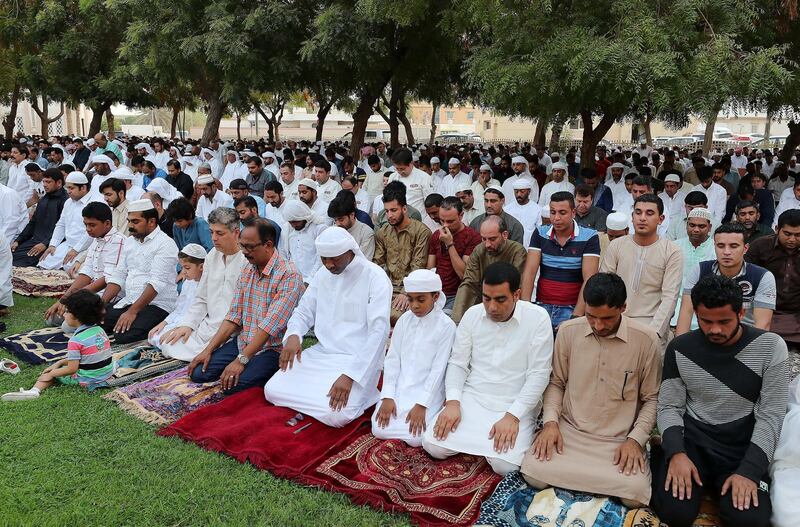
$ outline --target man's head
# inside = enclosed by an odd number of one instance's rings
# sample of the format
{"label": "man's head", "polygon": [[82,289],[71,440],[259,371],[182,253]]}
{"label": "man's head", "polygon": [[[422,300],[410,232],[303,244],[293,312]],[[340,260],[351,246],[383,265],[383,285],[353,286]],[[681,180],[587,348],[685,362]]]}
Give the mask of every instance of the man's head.
{"label": "man's head", "polygon": [[350,191],[354,196],[359,190],[359,184],[358,179],[354,176],[347,176],[341,179],[341,189]]}
{"label": "man's head", "polygon": [[713,172],[712,168],[704,165],[700,169],[697,173],[698,178],[702,187],[708,189],[712,185],[713,181]]}
{"label": "man's head", "polygon": [[567,171],[567,167],[566,163],[560,162],[555,162],[552,167],[552,177],[553,181],[559,183],[563,181],[566,175]]}
{"label": "man's head", "polygon": [[779,215],[777,229],[777,239],[779,244],[786,250],[790,252],[796,252],[800,246],[800,209],[791,209],[785,211]]}
{"label": "man's head", "polygon": [[706,195],[702,192],[698,191],[691,191],[684,199],[684,207],[687,215],[695,208],[707,208],[708,203],[708,199]]}
{"label": "man's head", "polygon": [[256,156],[252,156],[247,160],[248,173],[253,177],[259,176],[262,171],[262,159]]}
{"label": "man's head", "polygon": [[322,264],[331,274],[338,275],[342,273],[360,251],[357,243],[351,235],[344,229],[337,226],[333,226],[328,228],[319,235],[315,241],[315,246],[320,257]]}
{"label": "man's head", "polygon": [[97,202],[89,202],[82,210],[83,221],[87,234],[93,238],[101,238],[107,235],[113,226],[111,209],[103,203]]}
{"label": "man's head", "polygon": [[686,226],[687,236],[691,243],[696,247],[702,244],[709,238],[713,216],[709,210],[702,208],[696,208],[691,211],[687,218]]}
{"label": "man's head", "polygon": [[108,141],[105,135],[106,134],[99,133],[94,135],[94,139],[95,143],[101,148],[106,148],[108,144]]}
{"label": "man's head", "polygon": [[584,216],[588,214],[593,205],[593,189],[584,183],[583,185],[578,185],[575,190],[575,210],[577,215]]}
{"label": "man's head", "polygon": [[239,247],[238,242],[240,234],[240,223],[238,214],[236,210],[228,207],[218,207],[210,212],[208,218],[208,222],[214,247],[224,255],[232,255],[239,251]]}
{"label": "man's head", "polygon": [[450,232],[454,234],[459,232],[465,227],[462,221],[463,217],[463,206],[461,200],[453,196],[448,197],[443,199],[438,212],[439,222],[442,226],[450,230]]}
{"label": "man's head", "polygon": [[126,188],[125,183],[121,180],[113,177],[106,180],[100,185],[99,189],[109,207],[114,208],[118,207],[123,202],[126,200]]}
{"label": "man's head", "polygon": [[670,198],[674,198],[681,186],[682,176],[675,171],[669,171],[665,177],[664,182],[664,189],[666,193]]}
{"label": "man's head", "polygon": [[76,171],[70,173],[65,179],[65,186],[68,195],[71,199],[76,201],[81,199],[88,193],[90,189],[88,180],[83,173]]}
{"label": "man's head", "polygon": [[405,185],[399,181],[390,181],[383,190],[382,200],[386,214],[386,219],[389,224],[393,226],[400,226],[404,224],[407,212],[406,191]]}
{"label": "man's head", "polygon": [[264,268],[273,256],[275,250],[276,232],[274,227],[271,222],[263,218],[257,218],[252,220],[244,227],[239,238],[239,246],[248,262],[255,267],[260,270]]}
{"label": "man's head", "polygon": [[494,215],[498,215],[502,214],[505,202],[505,198],[502,190],[498,187],[488,187],[484,193],[484,200],[485,212],[487,216]]}
{"label": "man's head", "polygon": [[392,155],[392,162],[395,169],[400,176],[407,177],[412,173],[414,168],[412,152],[406,148],[398,148]]}
{"label": "man's head", "polygon": [[186,229],[192,225],[196,217],[195,210],[190,201],[182,197],[172,200],[169,204],[166,211],[171,221],[173,221],[175,226],[181,229]]}
{"label": "man's head", "polygon": [[550,198],[549,211],[550,222],[556,233],[563,234],[571,231],[573,227],[573,222],[576,214],[575,207],[575,201],[573,196],[570,192],[564,191],[554,193]]}
{"label": "man's head", "polygon": [[[29,163],[25,164],[25,169],[26,173],[33,181],[38,182],[42,181],[43,174],[43,170],[38,164],[34,162]],[[70,171],[75,169],[71,168]]]}
{"label": "man's head", "polygon": [[254,219],[259,217],[258,210],[258,204],[252,196],[242,196],[234,200],[234,208],[238,215],[241,222],[243,223],[249,220]]}
{"label": "man's head", "polygon": [[755,229],[759,219],[760,215],[758,203],[750,200],[741,200],[736,207],[736,222],[744,227],[748,231]]}
{"label": "man's head", "polygon": [[633,224],[636,234],[643,236],[650,236],[655,234],[664,217],[664,209],[662,200],[653,194],[643,194],[634,201],[633,215]]}
{"label": "man's head", "polygon": [[517,268],[506,262],[499,261],[488,266],[484,272],[482,280],[482,296],[484,309],[491,320],[499,323],[508,321],[514,314],[516,304],[520,297],[520,274]]}
{"label": "man's head", "polygon": [[512,185],[516,202],[520,205],[526,205],[530,200],[530,196],[532,189],[532,182],[527,178],[519,178]]}
{"label": "man's head", "polygon": [[712,178],[713,182],[718,183],[723,179],[726,173],[725,166],[721,163],[716,163],[712,165]]}
{"label": "man's head", "polygon": [[585,316],[594,334],[599,337],[608,337],[616,334],[622,319],[622,315],[626,308],[627,294],[625,284],[618,275],[611,273],[598,273],[587,279],[583,292],[583,296],[585,304]]}
{"label": "man's head", "polygon": [[268,181],[265,186],[263,199],[268,204],[274,207],[278,208],[282,205],[284,201],[283,186],[277,181]]}
{"label": "man's head", "polygon": [[458,159],[454,157],[449,159],[448,164],[448,170],[449,174],[453,176],[457,176],[461,171],[461,165]]}
{"label": "man's head", "polygon": [[244,197],[249,195],[249,188],[245,180],[240,178],[236,178],[230,182],[228,191],[231,196],[234,200],[239,198]]}
{"label": "man's head", "polygon": [[581,169],[581,177],[585,185],[591,188],[593,194],[599,184],[599,179],[595,170],[590,168]]}
{"label": "man's head", "polygon": [[742,291],[739,285],[731,279],[720,275],[711,275],[701,278],[691,291],[691,299],[700,330],[711,343],[719,345],[727,345],[739,335],[740,327],[740,322],[744,315]]}
{"label": "man's head", "polygon": [[348,231],[356,223],[356,202],[353,193],[348,190],[341,190],[333,200],[329,204],[327,213],[329,217],[333,219],[335,225]]}
{"label": "man's head", "polygon": [[10,158],[17,164],[23,163],[28,157],[29,152],[27,148],[21,145],[15,145],[11,147]]}
{"label": "man's head", "polygon": [[717,262],[721,269],[727,269],[733,272],[738,272],[744,261],[744,256],[749,246],[745,241],[746,234],[743,226],[737,223],[729,223],[719,226],[714,233],[714,244]]}
{"label": "man's head", "polygon": [[142,241],[158,227],[158,223],[159,215],[152,203],[149,199],[141,199],[130,203],[128,217],[128,229],[131,236],[138,240]]}
{"label": "man's head", "polygon": [[285,162],[280,165],[279,173],[280,171],[281,179],[286,185],[293,183],[295,176],[294,164],[291,162]]}
{"label": "man's head", "polygon": [[456,196],[461,202],[464,210],[469,210],[473,208],[474,204],[474,196],[471,188],[464,188],[457,192],[456,191]]}
{"label": "man's head", "polygon": [[331,163],[324,159],[318,159],[314,164],[313,172],[314,178],[318,184],[322,185],[328,183],[326,182],[330,179]]}
{"label": "man's head", "polygon": [[210,174],[206,174],[198,177],[196,181],[196,187],[198,191],[201,196],[205,196],[208,200],[212,200],[217,192],[215,180]]}
{"label": "man's head", "polygon": [[528,160],[523,156],[518,155],[512,158],[511,163],[511,167],[515,174],[521,174],[528,171]]}
{"label": "man's head", "polygon": [[650,176],[637,176],[632,180],[631,195],[632,199],[635,200],[639,197],[645,194],[653,194],[653,185],[652,180]]}
{"label": "man's head", "polygon": [[318,189],[317,182],[311,179],[303,178],[298,185],[298,195],[299,199],[310,207],[316,202]]}
{"label": "man's head", "polygon": [[50,193],[58,191],[64,186],[64,175],[58,168],[52,168],[46,170],[43,174],[41,181],[45,192]]}
{"label": "man's head", "polygon": [[170,159],[167,163],[166,167],[168,175],[172,178],[176,178],[180,175],[181,171],[181,166],[180,162],[174,159]]}
{"label": "man's head", "polygon": [[751,182],[754,190],[760,190],[766,188],[767,184],[767,177],[762,173],[757,173],[752,176]]}
{"label": "man's head", "polygon": [[432,193],[426,197],[424,201],[424,205],[426,213],[434,222],[439,223],[439,210],[442,202],[444,198],[441,194],[436,193]]}
{"label": "man's head", "polygon": [[486,216],[482,222],[479,229],[482,242],[484,245],[488,254],[493,255],[497,255],[504,245],[509,235],[507,225],[501,216]]}

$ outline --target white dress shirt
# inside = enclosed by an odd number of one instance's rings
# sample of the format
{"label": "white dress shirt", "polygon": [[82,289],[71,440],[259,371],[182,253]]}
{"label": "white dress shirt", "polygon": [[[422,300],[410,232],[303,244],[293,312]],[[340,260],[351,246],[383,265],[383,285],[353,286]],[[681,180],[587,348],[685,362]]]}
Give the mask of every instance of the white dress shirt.
{"label": "white dress shirt", "polygon": [[289,224],[281,236],[286,239],[286,257],[293,262],[302,276],[304,282],[310,283],[317,271],[321,266],[321,261],[317,253],[315,241],[319,234],[327,228],[327,225],[307,222],[303,229],[298,231]]}
{"label": "white dress shirt", "polygon": [[407,204],[419,211],[422,216],[426,215],[424,204],[424,199],[433,192],[431,176],[418,168],[414,168],[409,176],[402,176],[396,172],[389,178],[391,182],[397,180],[404,183],[406,187],[406,198]]}
{"label": "white dress shirt", "polygon": [[470,176],[463,172],[459,172],[455,177],[448,173],[443,177],[438,186],[438,193],[444,197],[454,196],[457,189],[463,186],[470,185],[472,181]]}
{"label": "white dress shirt", "polygon": [[[565,177],[561,182],[551,181],[547,183],[542,187],[539,199],[537,200],[543,217],[549,218],[549,205],[551,196],[557,192],[566,191],[574,195],[575,187]],[[509,198],[507,198],[507,203],[509,202]]]}
{"label": "white dress shirt", "polygon": [[64,204],[61,215],[55,226],[49,245],[55,247],[65,243],[69,248],[80,252],[86,250],[93,240],[86,232],[86,228],[83,222],[82,209],[90,202],[95,200],[90,191],[78,200],[67,199]]}
{"label": "white dress shirt", "polygon": [[523,225],[524,231],[524,235],[523,244],[526,249],[529,247],[533,231],[542,224],[543,209],[539,205],[534,202],[529,200],[528,204],[520,205],[515,199],[512,203],[508,204],[504,207],[504,211],[513,216]]}
{"label": "white dress shirt", "polygon": [[177,274],[176,269],[178,262],[178,249],[172,239],[157,227],[141,241],[133,236],[126,238],[122,259],[109,282],[116,284],[124,289],[126,295],[113,307],[120,309],[131,305],[139,299],[148,284],[158,293],[151,304],[170,313],[174,308],[177,298],[176,278]]}
{"label": "white dress shirt", "polygon": [[13,243],[28,223],[28,215],[25,201],[19,193],[6,185],[0,184],[0,230],[9,244]]}
{"label": "white dress shirt", "polygon": [[121,260],[126,238],[113,227],[104,237],[98,238],[94,238],[87,251],[86,257],[84,262],[80,269],[79,273],[87,276],[93,281],[100,279],[101,277],[105,278],[107,285],[115,272]]}
{"label": "white dress shirt", "polygon": [[299,199],[299,190],[298,192],[299,180],[296,178],[294,178],[291,183],[285,183],[282,178],[279,181],[283,188],[283,195],[285,200],[294,199]]}
{"label": "white dress shirt", "polygon": [[780,215],[784,212],[788,210],[796,209],[800,209],[800,201],[795,196],[792,188],[786,190],[788,190],[793,193],[788,197],[782,197],[775,211],[774,219],[772,224],[772,228],[776,230],[778,223],[778,219]]}
{"label": "white dress shirt", "polygon": [[[530,200],[539,203],[540,188],[535,178],[528,172],[523,172],[523,173],[509,177],[502,185],[502,191],[505,198],[506,204],[510,204],[515,199],[514,194],[513,183],[522,178],[526,178],[532,183],[532,188],[529,197]],[[481,196],[475,195],[475,202],[478,203],[478,199],[483,204],[483,194],[479,195]]]}
{"label": "white dress shirt", "polygon": [[18,192],[25,203],[32,195],[34,184],[33,180],[27,174],[25,167],[29,162],[27,159],[18,164],[9,158],[8,182],[6,186]]}
{"label": "white dress shirt", "polygon": [[708,189],[704,188],[701,184],[695,185],[692,190],[704,193],[708,199],[708,208],[713,215],[715,222],[717,225],[721,224],[726,212],[727,194],[724,187],[716,183],[712,182]]}
{"label": "white dress shirt", "polygon": [[330,177],[324,184],[318,184],[318,198],[323,200],[329,203],[335,198],[337,194],[341,189],[341,185]]}
{"label": "white dress shirt", "polygon": [[217,189],[212,199],[210,201],[204,194],[199,197],[196,209],[196,215],[203,218],[204,220],[208,220],[208,215],[215,209],[221,207],[233,207],[233,198],[228,194]]}

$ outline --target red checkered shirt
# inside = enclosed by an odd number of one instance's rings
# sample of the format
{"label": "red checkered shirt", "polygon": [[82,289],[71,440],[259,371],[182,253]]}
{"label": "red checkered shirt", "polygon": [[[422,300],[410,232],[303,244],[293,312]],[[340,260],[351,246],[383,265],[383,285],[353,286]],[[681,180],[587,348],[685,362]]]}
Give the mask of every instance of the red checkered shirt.
{"label": "red checkered shirt", "polygon": [[226,319],[242,327],[238,337],[240,351],[254,339],[258,329],[266,332],[268,336],[264,345],[257,353],[280,347],[290,317],[304,291],[302,277],[293,264],[282,259],[276,251],[264,268],[260,270],[251,265],[244,268],[238,280],[231,306]]}

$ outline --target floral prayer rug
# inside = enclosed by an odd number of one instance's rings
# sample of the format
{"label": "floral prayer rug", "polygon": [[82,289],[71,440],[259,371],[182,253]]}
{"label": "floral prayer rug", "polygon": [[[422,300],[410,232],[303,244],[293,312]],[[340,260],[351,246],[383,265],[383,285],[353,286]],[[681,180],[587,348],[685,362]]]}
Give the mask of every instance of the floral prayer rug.
{"label": "floral prayer rug", "polygon": [[43,297],[60,297],[69,288],[73,281],[64,270],[45,270],[34,267],[14,267],[12,271],[12,282],[13,292],[24,296]]}
{"label": "floral prayer rug", "polygon": [[10,335],[0,339],[0,347],[4,348],[26,363],[36,365],[59,360],[66,357],[67,344],[69,339],[60,328],[52,328],[48,327],[14,335]]}
{"label": "floral prayer rug", "polygon": [[157,348],[146,344],[141,345],[129,344],[120,347],[119,351],[112,353],[113,359],[116,364],[116,368],[112,377],[104,382],[95,385],[90,389],[107,388],[115,388],[137,382],[170,371],[185,368],[186,363],[180,360],[164,357]]}

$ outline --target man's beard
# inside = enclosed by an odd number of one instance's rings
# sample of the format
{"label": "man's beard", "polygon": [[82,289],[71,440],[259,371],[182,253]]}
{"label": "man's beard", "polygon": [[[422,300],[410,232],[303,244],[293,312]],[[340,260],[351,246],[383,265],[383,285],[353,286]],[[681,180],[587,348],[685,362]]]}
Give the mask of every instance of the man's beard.
{"label": "man's beard", "polygon": [[402,224],[405,218],[405,215],[401,213],[396,219],[394,222],[390,220],[389,219],[389,224],[393,226],[399,225]]}

